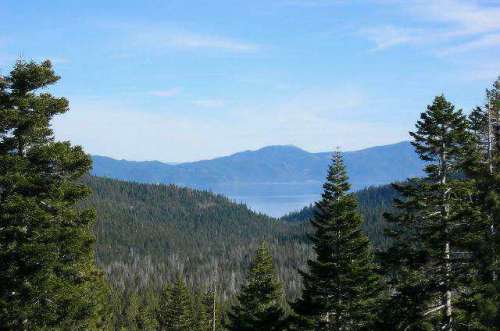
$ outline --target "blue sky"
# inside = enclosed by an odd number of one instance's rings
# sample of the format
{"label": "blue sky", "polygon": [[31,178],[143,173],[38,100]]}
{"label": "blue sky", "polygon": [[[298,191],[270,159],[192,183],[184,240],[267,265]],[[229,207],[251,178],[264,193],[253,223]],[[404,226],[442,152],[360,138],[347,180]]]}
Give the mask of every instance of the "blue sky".
{"label": "blue sky", "polygon": [[332,150],[336,145],[349,150],[405,140],[419,114],[435,95],[443,93],[465,111],[483,102],[484,91],[500,73],[500,1],[430,0],[209,0],[73,1],[69,0],[33,1],[3,0],[0,4],[0,73],[6,74],[17,57],[39,60],[49,58],[62,78],[52,92],[67,97],[73,110],[53,122],[57,137],[83,145],[89,153],[134,160],[186,161],[204,159],[268,145],[293,144],[310,151]]}

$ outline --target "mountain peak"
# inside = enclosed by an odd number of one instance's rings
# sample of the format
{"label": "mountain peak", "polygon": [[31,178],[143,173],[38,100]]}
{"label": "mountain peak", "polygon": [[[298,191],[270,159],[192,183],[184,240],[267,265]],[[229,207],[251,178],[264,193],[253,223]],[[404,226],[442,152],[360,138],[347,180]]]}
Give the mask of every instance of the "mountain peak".
{"label": "mountain peak", "polygon": [[[292,145],[272,145],[252,151],[246,151],[215,159],[174,165],[148,162],[133,162],[95,159],[93,174],[108,177],[138,182],[175,184],[183,186],[212,191],[226,195],[233,199],[246,202],[255,209],[273,215],[277,215],[299,208],[315,200],[321,192],[321,184],[324,180],[331,160],[331,152],[311,153]],[[408,141],[390,145],[379,146],[361,150],[346,152],[344,158],[352,186],[356,190],[369,186],[386,184],[422,174],[423,164]],[[285,201],[291,199],[287,204],[280,205],[278,201]],[[259,196],[254,200],[250,197]]]}
{"label": "mountain peak", "polygon": [[294,145],[270,145],[261,148],[255,151],[256,152],[297,152],[308,153],[308,152]]}
{"label": "mountain peak", "polygon": [[270,161],[274,159],[281,158],[289,159],[290,158],[301,158],[305,156],[310,155],[310,153],[296,146],[292,145],[269,145],[256,150],[249,150],[241,152],[225,157],[225,159],[242,160],[240,159],[262,160],[266,159],[266,160]]}

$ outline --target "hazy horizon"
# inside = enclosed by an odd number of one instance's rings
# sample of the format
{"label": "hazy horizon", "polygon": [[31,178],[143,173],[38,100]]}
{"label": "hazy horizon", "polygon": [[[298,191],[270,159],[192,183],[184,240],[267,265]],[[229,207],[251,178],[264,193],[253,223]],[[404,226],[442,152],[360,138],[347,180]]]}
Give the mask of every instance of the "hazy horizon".
{"label": "hazy horizon", "polygon": [[500,4],[495,0],[369,0],[365,1],[315,0],[235,1],[225,0],[205,2],[180,0],[110,1],[61,1],[39,2],[6,0],[0,3],[0,73],[7,73],[18,58],[37,60],[51,59],[61,80],[50,92],[70,99],[71,111],[55,119],[54,128],[58,139],[66,139],[83,146],[88,153],[133,160],[156,159],[171,162],[182,162],[210,158],[269,145],[292,144],[313,152],[328,150],[335,144],[348,151],[405,140],[418,117],[435,96],[442,93],[464,111],[483,103],[484,91],[500,73]]}
{"label": "hazy horizon", "polygon": [[[170,161],[166,160],[152,159],[129,159],[118,157],[117,158],[106,155],[96,154],[90,154],[93,156],[110,158],[116,160],[120,161],[143,162],[158,162],[171,165],[176,165],[184,163],[192,163],[202,161],[207,161],[225,157],[229,157],[239,153],[250,152],[256,152],[263,149],[267,148],[276,147],[294,147],[306,152],[315,154],[318,153],[333,153],[337,148],[332,148],[331,150],[315,151],[310,151],[306,149],[296,145],[290,144],[283,144],[281,145],[268,145],[259,147],[255,149],[251,149],[238,151],[228,154],[221,155],[210,158],[204,159],[198,159],[190,160],[179,162]],[[339,150],[342,152],[347,152],[345,153],[361,151],[368,149],[386,146],[395,145],[411,141],[408,139],[385,144],[374,145],[355,149],[345,150]]]}

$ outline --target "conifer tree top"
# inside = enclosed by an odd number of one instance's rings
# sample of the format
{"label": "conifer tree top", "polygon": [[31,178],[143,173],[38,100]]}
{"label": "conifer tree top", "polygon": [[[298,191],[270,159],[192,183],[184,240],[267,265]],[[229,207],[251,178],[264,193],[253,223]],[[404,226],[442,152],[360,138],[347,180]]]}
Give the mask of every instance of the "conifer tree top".
{"label": "conifer tree top", "polygon": [[323,195],[323,199],[335,198],[343,195],[350,190],[350,185],[348,181],[348,177],[341,151],[336,151],[333,156],[332,163],[328,170],[326,181],[323,185],[324,190]]}
{"label": "conifer tree top", "polygon": [[314,216],[311,221],[314,231],[310,236],[316,257],[308,261],[308,270],[300,272],[303,278],[304,287],[302,296],[294,305],[294,310],[298,316],[297,323],[301,330],[358,330],[368,326],[375,319],[372,310],[380,288],[369,240],[362,230],[362,220],[357,210],[357,203],[352,193],[348,192],[350,188],[346,169],[340,152],[336,152],[329,168],[322,198],[317,204]]}
{"label": "conifer tree top", "polygon": [[33,61],[27,62],[22,60],[18,60],[13,70],[11,71],[10,76],[6,80],[12,90],[13,93],[18,94],[25,94],[41,88],[46,87],[55,83],[60,79],[60,76],[56,75],[49,60],[47,60],[39,64]]}
{"label": "conifer tree top", "polygon": [[70,103],[65,99],[40,90],[53,84],[59,80],[49,60],[39,63],[19,60],[9,75],[0,78],[0,279],[0,328],[14,330],[95,329],[92,325],[99,319],[96,315],[101,308],[98,297],[103,293],[101,274],[95,266],[93,243],[95,239],[92,231],[95,218],[94,210],[82,208],[76,204],[90,193],[86,186],[77,180],[91,169],[91,159],[80,146],[72,146],[69,141],[61,142],[56,141],[50,123],[54,116],[68,111]]}
{"label": "conifer tree top", "polygon": [[266,244],[262,243],[255,254],[252,262],[247,280],[247,284],[242,288],[238,298],[238,304],[232,307],[229,317],[230,321],[229,330],[236,331],[251,331],[255,330],[270,331],[274,331],[283,330],[283,326],[285,314],[283,308],[283,297],[282,286],[278,278],[273,264],[272,257]]}

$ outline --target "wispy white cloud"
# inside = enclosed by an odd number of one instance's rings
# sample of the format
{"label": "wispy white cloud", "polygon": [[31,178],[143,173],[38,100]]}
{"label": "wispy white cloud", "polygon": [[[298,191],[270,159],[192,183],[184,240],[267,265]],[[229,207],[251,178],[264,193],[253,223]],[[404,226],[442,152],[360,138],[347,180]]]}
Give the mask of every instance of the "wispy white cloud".
{"label": "wispy white cloud", "polygon": [[462,43],[456,46],[452,46],[438,51],[437,54],[444,56],[456,54],[466,52],[472,51],[480,49],[500,47],[500,34],[495,34],[485,35],[471,41]]}
{"label": "wispy white cloud", "polygon": [[[213,33],[200,33],[176,26],[146,23],[101,22],[99,26],[109,31],[115,32],[120,44],[123,49],[139,49],[144,48],[148,50],[166,50],[170,49],[185,50],[217,50],[236,53],[250,53],[260,51],[262,46],[256,43],[245,41],[238,38],[230,37]],[[126,54],[127,56],[131,53],[120,50],[116,54]]]}
{"label": "wispy white cloud", "polygon": [[[339,87],[326,90],[312,91],[304,91],[296,95],[260,104],[236,104],[223,120],[208,114],[197,114],[193,116],[188,112],[176,112],[154,111],[138,112],[125,102],[109,101],[99,99],[94,102],[73,102],[71,111],[55,119],[54,128],[58,139],[67,139],[84,146],[89,153],[136,160],[158,159],[164,161],[173,162],[205,159],[273,144],[295,144],[314,151],[329,150],[338,144],[347,149],[355,149],[372,145],[394,142],[405,138],[407,129],[394,130],[394,125],[386,119],[374,122],[373,118],[379,115],[373,106],[373,101],[360,91]],[[352,132],[362,132],[364,136],[373,137],[366,141]],[[97,122],[93,120],[98,113],[101,119]],[[106,143],[102,144],[102,137],[106,137]]]}
{"label": "wispy white cloud", "polygon": [[486,32],[500,29],[500,8],[497,1],[497,6],[488,5],[484,5],[479,1],[472,0],[467,1],[461,0],[413,0],[404,2],[410,5],[409,10],[421,18],[450,24],[453,25],[449,28],[457,34],[468,34]]}
{"label": "wispy white cloud", "polygon": [[418,42],[421,38],[421,32],[415,29],[409,29],[401,28],[394,26],[388,25],[386,26],[382,26],[370,28],[364,28],[361,30],[361,34],[368,38],[375,44],[375,48],[372,50],[382,50],[399,45],[403,44],[412,43]]}
{"label": "wispy white cloud", "polygon": [[172,88],[164,90],[158,90],[152,91],[148,94],[155,96],[160,97],[173,97],[179,95],[182,91],[183,90],[179,87],[175,87],[173,88]]}
{"label": "wispy white cloud", "polygon": [[161,45],[183,49],[217,49],[235,52],[254,52],[259,50],[259,46],[255,44],[240,41],[218,36],[204,35],[199,35],[191,33],[164,33],[153,36],[149,36],[159,45]]}
{"label": "wispy white cloud", "polygon": [[449,0],[407,0],[403,1],[384,1],[380,3],[393,6],[399,5],[401,12],[417,20],[413,27],[394,25],[377,26],[361,29],[361,33],[375,44],[375,50],[381,50],[400,45],[425,46],[437,55],[452,55],[458,52],[464,52],[492,47],[499,47],[498,36],[500,32],[500,6],[485,5],[477,1]]}
{"label": "wispy white cloud", "polygon": [[192,102],[194,105],[199,107],[206,108],[221,108],[225,106],[226,102],[225,100],[219,99],[204,99],[202,100],[196,100]]}

